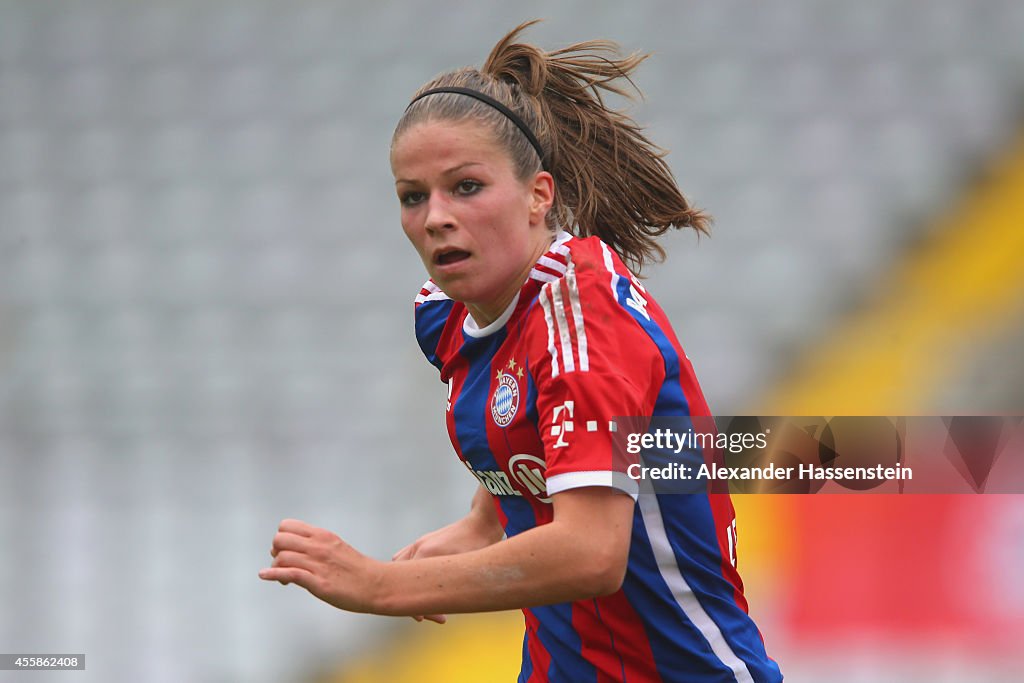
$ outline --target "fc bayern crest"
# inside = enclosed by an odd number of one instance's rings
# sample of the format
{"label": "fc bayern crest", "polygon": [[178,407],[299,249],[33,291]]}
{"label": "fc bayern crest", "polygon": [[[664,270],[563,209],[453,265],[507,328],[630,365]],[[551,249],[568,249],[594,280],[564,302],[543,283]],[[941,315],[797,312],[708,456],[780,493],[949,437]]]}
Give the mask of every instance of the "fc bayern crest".
{"label": "fc bayern crest", "polygon": [[492,416],[496,424],[501,427],[505,427],[512,421],[518,409],[520,392],[515,376],[510,373],[501,373],[498,380],[498,386],[492,396],[491,407]]}

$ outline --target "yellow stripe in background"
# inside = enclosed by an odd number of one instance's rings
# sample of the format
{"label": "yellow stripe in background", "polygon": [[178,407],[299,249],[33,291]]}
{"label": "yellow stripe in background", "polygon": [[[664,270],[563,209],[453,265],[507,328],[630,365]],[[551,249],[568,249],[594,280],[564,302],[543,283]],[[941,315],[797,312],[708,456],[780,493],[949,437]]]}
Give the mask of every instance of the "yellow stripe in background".
{"label": "yellow stripe in background", "polygon": [[325,679],[323,683],[429,683],[443,681],[447,683],[490,683],[516,680],[520,669],[524,623],[522,612],[508,612],[449,616],[448,624],[440,625],[426,622],[416,623],[411,621],[403,634],[378,652],[369,654],[359,661],[350,664],[335,675]]}
{"label": "yellow stripe in background", "polygon": [[863,310],[832,331],[827,339],[759,407],[763,414],[794,415],[906,415],[929,411],[929,399],[954,377],[975,346],[1004,332],[1024,311],[1024,134],[1005,157],[997,162],[991,173],[937,222],[930,240],[912,252],[893,271],[881,279]]}
{"label": "yellow stripe in background", "polygon": [[[834,329],[780,385],[760,402],[762,415],[905,415],[927,410],[929,398],[955,375],[972,348],[998,335],[1024,312],[1024,135],[1005,158],[934,226],[929,241],[912,251],[882,278],[862,309]],[[410,629],[377,652],[347,664],[323,683],[419,683],[438,680],[450,683],[489,683],[515,680],[520,666],[523,619],[519,612],[478,615],[457,615],[445,626],[409,623]],[[756,610],[770,605],[776,576],[782,571],[792,542],[785,519],[790,512],[783,496],[734,496],[740,528],[740,569],[746,580],[754,620],[760,620]]]}

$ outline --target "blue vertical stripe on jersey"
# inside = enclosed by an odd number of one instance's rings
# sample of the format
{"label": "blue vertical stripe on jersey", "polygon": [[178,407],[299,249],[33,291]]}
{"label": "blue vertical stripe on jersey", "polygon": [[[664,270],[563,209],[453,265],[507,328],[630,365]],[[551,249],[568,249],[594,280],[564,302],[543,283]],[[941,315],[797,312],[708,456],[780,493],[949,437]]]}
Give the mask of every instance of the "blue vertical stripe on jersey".
{"label": "blue vertical stripe on jersey", "polygon": [[[506,534],[510,537],[536,526],[538,522],[536,514],[531,503],[524,497],[501,496],[498,501],[507,517]],[[539,426],[537,419],[538,414],[536,405],[537,395],[537,390],[528,368],[525,374],[526,384],[525,417],[530,423]]]}
{"label": "blue vertical stripe on jersey", "polygon": [[506,535],[510,538],[522,532],[537,526],[536,516],[531,505],[524,497],[503,495],[496,497],[507,519],[505,529]]}
{"label": "blue vertical stripe on jersey", "polygon": [[[497,471],[501,469],[490,448],[485,420],[491,420],[490,402],[492,377],[498,372],[493,366],[493,358],[507,336],[507,330],[503,329],[487,337],[476,338],[463,334],[463,344],[459,353],[469,362],[466,378],[452,408],[454,415],[456,434],[463,457],[472,465],[473,469],[481,471]],[[499,495],[495,496],[508,520],[506,531],[510,537],[536,525],[536,518],[528,501],[518,496]]]}
{"label": "blue vertical stripe on jersey", "polygon": [[573,626],[573,603],[559,603],[551,605],[529,608],[538,618],[537,634],[543,646],[551,656],[547,674],[548,683],[580,683],[598,680],[595,667],[583,657],[581,638]]}
{"label": "blue vertical stripe on jersey", "polygon": [[440,338],[455,301],[450,300],[442,300],[426,301],[417,306],[414,313],[416,337],[418,344],[430,363],[440,370],[443,365],[436,353]]}
{"label": "blue vertical stripe on jersey", "polygon": [[500,469],[489,447],[486,429],[483,420],[490,417],[489,404],[493,356],[505,338],[505,330],[483,338],[473,338],[463,333],[464,340],[459,352],[469,363],[466,378],[452,407],[457,438],[464,458],[477,470],[494,471]]}

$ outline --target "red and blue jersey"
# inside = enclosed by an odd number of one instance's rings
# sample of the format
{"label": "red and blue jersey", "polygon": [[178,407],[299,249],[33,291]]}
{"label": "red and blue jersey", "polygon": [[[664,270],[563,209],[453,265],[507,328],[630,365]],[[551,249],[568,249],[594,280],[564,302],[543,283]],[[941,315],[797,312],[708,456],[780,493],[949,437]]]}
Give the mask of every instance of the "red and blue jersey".
{"label": "red and blue jersey", "polygon": [[709,411],[693,371],[663,311],[613,251],[596,237],[576,238],[563,231],[535,265],[519,293],[496,321],[480,329],[463,304],[450,299],[430,280],[416,299],[416,336],[423,351],[448,385],[447,428],[458,456],[491,495],[508,537],[553,520],[552,496],[569,489],[594,485],[617,488],[636,499],[627,571],[620,591],[608,596],[524,609],[526,627],[520,683],[528,683],[782,681],[778,666],[767,656],[760,633],[750,618],[730,544],[735,537],[735,514],[727,492],[674,495],[649,493],[628,476],[613,452],[617,416],[709,416]]}

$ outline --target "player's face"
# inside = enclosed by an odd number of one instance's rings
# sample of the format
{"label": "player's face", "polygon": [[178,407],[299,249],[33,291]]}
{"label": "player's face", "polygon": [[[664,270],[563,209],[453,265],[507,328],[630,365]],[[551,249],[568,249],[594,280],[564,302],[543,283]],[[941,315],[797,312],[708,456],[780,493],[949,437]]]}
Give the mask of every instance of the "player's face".
{"label": "player's face", "polygon": [[553,198],[553,179],[544,171],[524,180],[517,178],[510,155],[495,141],[489,128],[473,122],[427,121],[409,128],[393,143],[391,162],[401,209],[401,222],[405,232],[419,254],[431,278],[451,298],[466,303],[477,324],[484,325],[497,318],[525,282],[534,263],[546,251],[553,237],[544,220]]}

